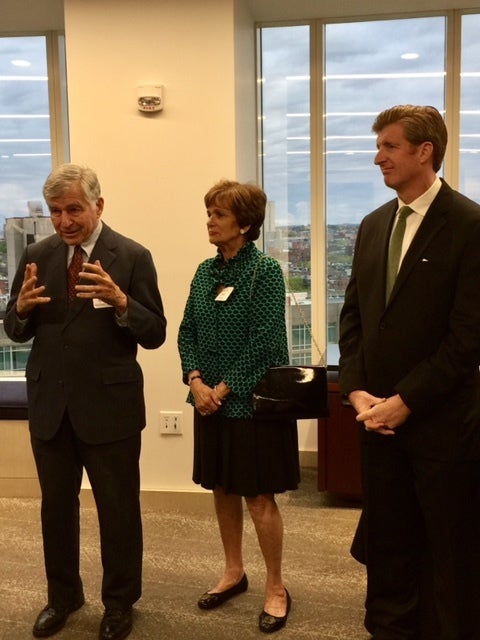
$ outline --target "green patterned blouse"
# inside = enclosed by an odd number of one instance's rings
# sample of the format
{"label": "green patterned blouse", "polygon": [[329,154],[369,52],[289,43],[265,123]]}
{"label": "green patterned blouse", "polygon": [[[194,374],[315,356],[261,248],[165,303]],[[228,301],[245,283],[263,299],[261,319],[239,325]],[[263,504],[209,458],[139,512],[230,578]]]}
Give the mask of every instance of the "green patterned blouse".
{"label": "green patterned blouse", "polygon": [[[219,412],[228,417],[242,418],[252,416],[252,389],[270,366],[288,364],[288,353],[285,320],[285,287],[281,267],[275,259],[265,256],[252,242],[248,242],[234,257],[225,262],[220,252],[200,264],[193,279],[178,337],[178,345],[182,364],[183,380],[187,382],[188,371],[200,370],[205,383],[212,387],[223,380],[232,391],[223,402]],[[233,291],[225,301],[215,301],[219,285],[233,287]],[[188,401],[194,405],[193,397],[189,393]]]}

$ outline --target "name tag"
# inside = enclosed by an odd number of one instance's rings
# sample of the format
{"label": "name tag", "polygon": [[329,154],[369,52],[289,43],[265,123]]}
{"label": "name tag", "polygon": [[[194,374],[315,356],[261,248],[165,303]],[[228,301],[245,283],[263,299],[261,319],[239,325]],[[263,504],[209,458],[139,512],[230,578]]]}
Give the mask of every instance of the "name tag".
{"label": "name tag", "polygon": [[96,298],[93,298],[93,305],[95,309],[106,308],[111,307],[113,306],[105,302],[100,299]]}
{"label": "name tag", "polygon": [[215,301],[220,301],[222,302],[227,300],[231,294],[233,292],[234,288],[233,286],[228,286],[226,287],[220,291],[215,299]]}

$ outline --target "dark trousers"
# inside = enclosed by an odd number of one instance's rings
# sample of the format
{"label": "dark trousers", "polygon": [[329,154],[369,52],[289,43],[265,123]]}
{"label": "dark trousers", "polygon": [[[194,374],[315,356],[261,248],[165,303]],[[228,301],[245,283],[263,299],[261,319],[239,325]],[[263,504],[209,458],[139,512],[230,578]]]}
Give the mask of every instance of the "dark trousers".
{"label": "dark trousers", "polygon": [[125,608],[130,606],[141,596],[141,582],[143,543],[139,493],[140,489],[139,462],[141,443],[140,433],[126,439],[99,445],[89,445],[78,439],[66,414],[59,430],[51,440],[45,441],[32,436],[31,441],[42,494],[41,519],[49,604],[56,607],[69,606],[78,598],[82,591],[79,563],[80,555],[80,530],[79,497],[83,468],[87,471],[95,500],[99,521],[102,565],[103,565],[102,600],[106,608]]}
{"label": "dark trousers", "polygon": [[359,534],[364,551],[359,553],[359,539],[354,543],[355,556],[362,555],[367,568],[366,627],[377,640],[458,640],[463,637],[459,612],[462,577],[461,542],[466,524],[462,514],[465,496],[461,494],[464,483],[459,464],[420,457],[411,452],[399,436],[384,436],[370,433],[362,436],[362,478],[364,505]]}
{"label": "dark trousers", "polygon": [[460,465],[460,483],[461,491],[458,500],[462,506],[458,520],[459,524],[456,531],[455,547],[457,551],[458,565],[458,590],[457,597],[460,625],[460,640],[477,640],[480,636],[480,460],[470,460]]}

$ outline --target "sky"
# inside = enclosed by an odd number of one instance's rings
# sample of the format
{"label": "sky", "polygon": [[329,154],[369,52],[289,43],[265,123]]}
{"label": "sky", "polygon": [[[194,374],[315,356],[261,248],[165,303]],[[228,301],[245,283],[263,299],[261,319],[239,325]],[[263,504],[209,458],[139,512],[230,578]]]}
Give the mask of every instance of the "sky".
{"label": "sky", "polygon": [[[332,24],[326,25],[323,34],[324,67],[317,79],[323,91],[325,117],[318,125],[325,138],[326,206],[328,224],[358,224],[367,213],[396,194],[384,186],[380,171],[373,163],[377,141],[370,127],[379,112],[396,104],[430,104],[444,113],[446,24],[445,17],[435,17]],[[310,79],[308,27],[297,26],[288,28],[264,28],[262,34],[263,57],[262,78],[264,115],[263,122],[264,161],[263,168],[265,189],[270,199],[274,200],[277,224],[308,224],[310,219],[310,132],[312,125],[309,104],[309,83]],[[470,15],[463,20],[462,69],[476,75],[462,78],[462,110],[478,108],[480,44],[479,36],[480,16]],[[479,146],[480,117],[478,112],[462,116],[461,148],[470,151],[461,154],[461,177],[466,194],[480,201],[480,188],[477,184],[478,160],[471,151]]]}
{"label": "sky", "polygon": [[[41,188],[51,168],[48,92],[45,37],[41,36],[19,38],[0,38],[0,226],[3,230],[3,218],[28,214],[27,201],[42,201]],[[22,61],[29,62],[30,66],[20,66]]]}
{"label": "sky", "polygon": [[[379,170],[373,165],[375,138],[370,127],[378,112],[395,104],[407,103],[435,105],[440,111],[444,109],[446,19],[440,16],[430,17],[331,24],[325,26],[323,34],[324,68],[318,70],[318,81],[324,89],[324,117],[318,125],[325,138],[326,194],[327,223],[331,224],[358,223],[365,214],[395,195],[385,187]],[[310,133],[312,124],[310,112],[310,88],[309,31],[307,26],[263,28],[262,33],[262,100],[264,111],[262,138],[264,143],[263,165],[264,187],[270,200],[275,203],[276,221],[279,225],[310,224]],[[46,52],[45,37],[0,38],[0,230],[4,218],[28,214],[28,201],[42,201],[41,188],[51,168]],[[478,36],[480,16],[472,15],[463,19],[462,71],[469,73],[462,78],[462,111],[470,111],[462,117],[461,187],[472,197],[480,200],[480,187],[477,180],[478,159],[473,152],[479,145],[480,119],[477,110],[480,91],[480,40]],[[28,62],[30,66],[18,66],[22,61]]]}

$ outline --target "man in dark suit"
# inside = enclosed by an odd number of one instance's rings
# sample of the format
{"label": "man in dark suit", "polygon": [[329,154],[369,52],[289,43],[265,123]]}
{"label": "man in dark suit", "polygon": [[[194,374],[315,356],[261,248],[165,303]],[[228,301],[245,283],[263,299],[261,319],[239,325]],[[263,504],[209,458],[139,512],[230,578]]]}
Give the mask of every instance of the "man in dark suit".
{"label": "man in dark suit", "polygon": [[[79,496],[83,469],[88,473],[99,517],[103,572],[102,595],[105,611],[100,628],[99,640],[120,640],[128,636],[132,627],[132,606],[141,595],[142,551],[142,528],[139,497],[139,461],[142,431],[145,423],[142,371],[136,359],[138,344],[147,349],[158,348],[165,340],[166,323],[154,265],[149,250],[116,232],[100,221],[104,204],[97,176],[88,168],[68,163],[53,171],[47,179],[43,190],[56,234],[26,248],[13,283],[5,320],[5,330],[12,340],[22,342],[34,339],[26,370],[31,440],[42,493],[42,527],[49,602],[39,614],[33,628],[35,637],[47,637],[62,629],[71,613],[83,605],[84,597],[79,568]],[[80,248],[78,283],[67,284],[67,266],[74,267]]]}
{"label": "man in dark suit", "polygon": [[[480,206],[455,191],[436,175],[443,161],[448,136],[444,122],[436,108],[405,105],[393,107],[379,114],[372,127],[378,138],[375,162],[381,169],[385,184],[396,191],[397,197],[364,218],[358,232],[352,270],[341,315],[340,359],[339,374],[340,388],[356,410],[361,429],[363,511],[354,555],[367,566],[366,627],[376,640],[455,640],[478,637],[478,628],[468,627],[471,613],[463,597],[474,540],[469,521],[472,511],[468,466],[479,459],[480,389],[479,378],[480,346]],[[404,220],[404,237],[394,231],[401,226]],[[433,617],[423,614],[428,607]]]}

